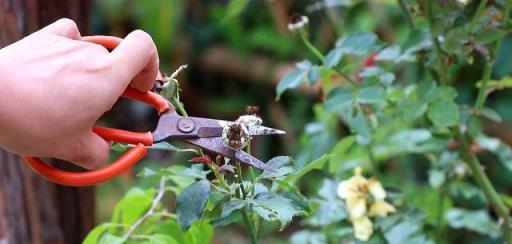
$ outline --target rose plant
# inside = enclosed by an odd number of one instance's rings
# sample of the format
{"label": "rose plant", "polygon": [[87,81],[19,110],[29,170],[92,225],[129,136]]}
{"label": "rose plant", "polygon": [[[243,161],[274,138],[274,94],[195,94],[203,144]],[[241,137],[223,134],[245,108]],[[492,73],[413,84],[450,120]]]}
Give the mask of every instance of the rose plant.
{"label": "rose plant", "polygon": [[[399,0],[397,4],[407,28],[405,38],[399,42],[383,41],[380,34],[346,28],[332,19],[328,21],[340,36],[330,50],[317,47],[310,37],[314,19],[304,15],[293,15],[288,27],[304,45],[303,56],[311,57],[296,63],[296,68],[283,77],[276,87],[277,99],[287,100],[291,89],[302,87],[321,90],[320,101],[313,106],[314,120],[307,124],[301,137],[299,153],[293,157],[285,156],[275,157],[267,162],[277,168],[276,172],[259,171],[249,167],[244,171],[239,163],[191,149],[180,149],[167,143],[154,146],[179,152],[188,151],[194,153],[189,166],[176,165],[158,170],[144,169],[138,176],[159,179],[159,187],[147,189],[132,188],[117,205],[110,222],[101,224],[89,233],[84,243],[129,243],[208,243],[212,241],[214,228],[236,223],[243,225],[252,243],[258,243],[262,222],[273,222],[279,231],[293,223],[293,232],[289,238],[292,243],[360,243],[449,243],[464,235],[475,236],[482,242],[512,243],[511,197],[506,194],[511,184],[498,184],[489,177],[489,169],[503,170],[509,178],[512,173],[512,149],[499,139],[486,135],[482,128],[482,120],[501,121],[500,114],[486,105],[487,98],[495,92],[512,86],[509,77],[493,79],[492,75],[503,40],[510,31],[510,9],[512,4],[509,0],[451,1],[418,0],[414,1]],[[475,101],[459,97],[461,72],[468,67],[483,67],[482,74],[471,87],[476,93]],[[179,100],[178,83],[172,76],[163,86],[163,92],[183,115],[188,115]],[[347,12],[362,4],[356,0],[345,0],[309,8],[309,13],[335,7],[343,8]],[[175,213],[171,213],[161,201],[165,193],[176,196]],[[240,12],[248,1],[233,0],[231,5]],[[405,177],[415,168],[421,168],[421,173],[411,178]],[[226,142],[240,145],[232,137]],[[250,151],[250,144],[244,150]]]}

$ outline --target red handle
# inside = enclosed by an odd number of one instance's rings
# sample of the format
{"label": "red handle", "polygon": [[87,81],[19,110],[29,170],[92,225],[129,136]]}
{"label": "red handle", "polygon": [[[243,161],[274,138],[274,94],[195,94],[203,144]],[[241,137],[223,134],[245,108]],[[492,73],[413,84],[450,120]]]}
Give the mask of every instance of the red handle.
{"label": "red handle", "polygon": [[[112,141],[130,144],[135,144],[136,146],[128,151],[112,163],[102,168],[86,172],[69,172],[61,170],[46,164],[40,158],[24,156],[26,163],[39,174],[51,181],[59,184],[73,186],[83,186],[94,185],[106,181],[110,179],[132,166],[145,156],[147,151],[145,147],[153,145],[153,138],[150,132],[140,133],[102,127],[94,127],[93,131],[107,141]],[[130,87],[123,92],[122,96],[148,104],[155,108],[160,114],[171,109],[167,100],[157,94],[150,92],[142,92]],[[82,38],[82,40],[95,43],[103,46],[109,49],[114,49],[122,40],[121,38],[109,36],[88,36]]]}

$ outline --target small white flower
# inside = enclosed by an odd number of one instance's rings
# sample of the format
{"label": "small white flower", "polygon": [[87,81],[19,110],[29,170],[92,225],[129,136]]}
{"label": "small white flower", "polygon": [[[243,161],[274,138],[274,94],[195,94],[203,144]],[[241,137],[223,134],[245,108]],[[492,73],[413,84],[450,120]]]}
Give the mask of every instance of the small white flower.
{"label": "small white flower", "polygon": [[235,121],[242,124],[248,127],[256,125],[261,125],[262,123],[262,119],[259,117],[255,115],[242,115]]}
{"label": "small white flower", "polygon": [[298,31],[306,26],[309,22],[309,20],[307,16],[301,15],[293,15],[289,24],[288,25],[288,29],[293,32],[294,32]]}

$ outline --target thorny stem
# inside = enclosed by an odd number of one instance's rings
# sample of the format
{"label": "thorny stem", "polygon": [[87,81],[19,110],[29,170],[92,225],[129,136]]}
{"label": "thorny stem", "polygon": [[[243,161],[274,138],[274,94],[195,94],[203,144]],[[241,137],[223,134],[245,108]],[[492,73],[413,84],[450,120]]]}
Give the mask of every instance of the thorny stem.
{"label": "thorny stem", "polygon": [[439,81],[440,84],[447,84],[447,78],[446,80],[447,71],[445,66],[443,62],[443,54],[440,43],[437,36],[434,29],[435,27],[435,23],[433,11],[433,6],[432,1],[434,0],[424,0],[427,16],[429,26],[431,34],[431,39],[434,46],[434,49],[436,53],[436,62],[438,67],[437,68],[438,70],[437,74]]}
{"label": "thorny stem", "polygon": [[[248,207],[246,206],[240,210],[244,224],[245,224],[246,228],[251,240],[251,243],[254,244],[258,243],[256,233],[254,228],[252,225],[248,216]],[[247,195],[247,193],[245,190],[243,183],[243,179],[240,162],[235,160],[236,164],[236,171],[237,177],[235,177],[235,179],[240,185],[240,191],[237,191],[238,197],[243,200],[245,200]]]}
{"label": "thorny stem", "polygon": [[[255,180],[255,176],[254,172],[253,167],[249,167],[249,174],[251,181],[251,185],[247,191],[246,193],[248,194],[252,192],[253,190],[254,185],[256,184]],[[251,218],[253,221],[253,232],[255,233],[256,237],[259,230],[259,217],[255,214],[253,213],[251,217]],[[251,145],[250,142],[246,148],[246,152],[249,154],[251,154]],[[252,208],[251,211],[248,212],[252,212]]]}
{"label": "thorny stem", "polygon": [[442,232],[443,228],[442,224],[444,213],[444,207],[445,191],[445,187],[443,186],[442,185],[438,191],[437,208],[437,209],[435,232],[436,243],[440,243],[442,238]]}
{"label": "thorny stem", "polygon": [[475,13],[475,14],[472,19],[469,26],[469,30],[473,30],[476,24],[477,24],[481,17],[483,13],[488,2],[488,0],[481,0]]}
{"label": "thorny stem", "polygon": [[154,214],[157,207],[165,192],[165,189],[166,177],[164,176],[160,178],[159,189],[157,194],[153,200],[151,206],[147,212],[142,216],[131,226],[129,230],[123,237],[124,240],[126,240],[133,234],[137,227],[141,225],[144,221]]}
{"label": "thorny stem", "polygon": [[416,27],[414,23],[410,12],[405,1],[406,0],[398,0],[399,5],[406,21],[410,28],[414,30]]}
{"label": "thorny stem", "polygon": [[367,146],[368,150],[368,157],[369,155],[370,164],[373,170],[373,172],[376,178],[381,179],[381,175],[379,170],[378,167],[378,163],[376,159],[374,154],[373,147],[372,143],[371,143]]}
{"label": "thorny stem", "polygon": [[467,140],[460,131],[460,127],[453,130],[460,146],[459,148],[461,153],[462,157],[472,171],[473,176],[478,184],[485,194],[486,198],[499,216],[503,222],[501,227],[504,240],[508,243],[512,244],[512,224],[510,216],[510,211],[505,205],[500,197],[497,192],[492,185],[489,179],[485,173],[481,164],[478,159],[474,154],[470,152],[469,146]]}
{"label": "thorny stem", "polygon": [[[307,37],[307,33],[303,30],[299,30],[299,35],[302,41],[309,50],[323,63],[325,59],[324,55],[312,44]],[[347,80],[352,86],[357,87],[357,83],[353,80],[346,74],[336,67],[332,67],[336,72]]]}
{"label": "thorny stem", "polygon": [[[461,133],[459,128],[454,132],[460,144],[461,153],[471,170],[475,179],[484,192],[487,199],[496,212],[503,221],[502,227],[503,237],[507,243],[512,244],[512,224],[510,215],[510,211],[496,191],[484,171],[481,164],[476,156],[470,152],[467,140]],[[476,113],[484,106],[487,97],[486,92],[487,84],[492,74],[492,69],[494,65],[494,60],[487,62],[483,72],[482,85],[479,90],[478,96],[474,106]],[[473,28],[482,15],[488,0],[482,0],[479,5],[474,17],[473,17],[470,28]],[[506,27],[507,22],[510,11],[511,5],[510,1],[506,1],[503,15],[502,26]],[[492,55],[496,55],[502,43],[502,37],[494,45]]]}
{"label": "thorny stem", "polygon": [[[474,107],[477,112],[484,106],[487,97],[486,94],[487,84],[491,77],[494,64],[494,60],[487,62],[483,72],[482,85],[479,90],[477,98]],[[510,1],[506,1],[504,10],[503,14],[502,27],[505,28],[507,27],[507,22],[510,13],[510,9],[512,5]],[[499,38],[496,42],[492,50],[491,55],[496,55],[498,52],[504,38]],[[473,22],[475,22],[477,18],[476,15],[479,14],[477,9],[474,19],[473,17]],[[483,2],[488,2],[484,0],[479,6],[479,10]],[[480,10],[481,12],[484,10]]]}

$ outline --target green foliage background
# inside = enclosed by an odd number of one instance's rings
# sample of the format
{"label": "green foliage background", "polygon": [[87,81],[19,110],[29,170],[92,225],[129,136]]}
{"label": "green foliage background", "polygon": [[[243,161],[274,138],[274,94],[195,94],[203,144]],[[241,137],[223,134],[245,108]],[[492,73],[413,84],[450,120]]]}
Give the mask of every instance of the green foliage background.
{"label": "green foliage background", "polygon": [[[91,232],[85,242],[123,242],[122,235],[150,206],[157,191],[159,176],[168,176],[168,191],[158,208],[165,215],[151,219],[139,229],[138,237],[127,242],[172,243],[246,243],[250,240],[239,213],[247,207],[254,224],[267,220],[274,224],[259,224],[258,239],[264,243],[337,243],[355,240],[344,202],[336,196],[337,183],[351,177],[354,167],[361,166],[367,175],[377,177],[388,190],[388,200],[398,208],[397,213],[385,218],[374,218],[375,231],[370,243],[501,243],[505,240],[502,215],[496,204],[496,198],[508,209],[512,204],[512,159],[510,123],[512,116],[510,91],[512,68],[512,41],[509,16],[504,16],[509,0],[482,1],[428,0],[386,0],[372,1],[350,0],[286,0],[264,1],[249,0],[211,1],[156,0],[94,1],[91,25],[92,33],[122,36],[134,28],[141,28],[152,35],[159,49],[162,71],[171,72],[180,64],[189,63],[189,69],[178,78],[182,91],[180,98],[189,114],[235,120],[246,105],[258,105],[265,125],[287,130],[286,137],[261,139],[253,142],[253,155],[266,161],[278,155],[290,155],[293,159],[278,157],[269,161],[281,167],[278,175],[256,174],[262,190],[243,198],[219,193],[211,169],[186,162],[194,153],[171,150],[153,150],[148,159],[137,166],[140,177],[122,177],[98,188],[98,219],[104,223]],[[114,114],[106,118],[106,123],[137,130],[150,129],[156,118],[154,114],[135,104],[121,103],[120,107],[126,108],[139,119],[131,123]],[[302,34],[315,48],[305,46],[298,33],[287,31],[288,17],[293,13],[308,15],[309,24]],[[498,195],[490,201],[488,189],[483,187],[481,177],[476,177],[474,165],[482,165]],[[184,211],[177,209],[187,203]]]}

